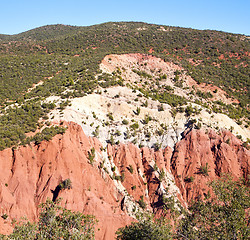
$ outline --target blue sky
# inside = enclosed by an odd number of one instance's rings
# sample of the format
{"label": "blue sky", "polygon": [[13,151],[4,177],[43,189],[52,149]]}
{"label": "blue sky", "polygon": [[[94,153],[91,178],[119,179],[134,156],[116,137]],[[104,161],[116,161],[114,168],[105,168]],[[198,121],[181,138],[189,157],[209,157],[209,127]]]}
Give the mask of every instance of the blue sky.
{"label": "blue sky", "polygon": [[36,27],[51,24],[65,24],[81,26],[87,26],[112,21],[139,21],[172,26],[189,27],[197,29],[210,29],[243,34],[250,35],[250,0],[157,0],[87,0],[42,0],[0,0],[0,34],[14,34],[29,30]]}

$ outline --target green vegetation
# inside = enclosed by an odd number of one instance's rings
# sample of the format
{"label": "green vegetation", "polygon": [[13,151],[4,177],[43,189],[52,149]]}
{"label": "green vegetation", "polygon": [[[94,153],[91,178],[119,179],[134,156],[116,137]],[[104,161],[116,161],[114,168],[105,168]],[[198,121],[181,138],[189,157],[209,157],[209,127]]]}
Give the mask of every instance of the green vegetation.
{"label": "green vegetation", "polygon": [[136,185],[134,185],[130,188],[133,190],[137,189],[136,188]]}
{"label": "green vegetation", "polygon": [[93,130],[92,134],[94,137],[98,137],[100,132],[99,128],[99,124],[94,131]]}
{"label": "green vegetation", "polygon": [[157,142],[158,143],[154,143],[153,146],[153,147],[155,151],[159,151],[160,147],[161,149],[161,144]]}
{"label": "green vegetation", "polygon": [[134,239],[141,240],[149,239],[156,240],[164,240],[173,239],[172,237],[171,228],[169,224],[166,219],[162,218],[158,219],[155,220],[153,215],[149,214],[145,214],[147,215],[141,215],[137,216],[138,222],[132,222],[132,224],[119,229],[118,230],[116,234],[117,234],[117,239],[120,240],[136,240]]}
{"label": "green vegetation", "polygon": [[161,182],[164,180],[166,174],[164,170],[162,168],[159,173],[159,179],[158,177],[160,183]]}
{"label": "green vegetation", "polygon": [[90,152],[88,152],[88,156],[89,162],[92,166],[93,165],[95,156],[95,149],[93,146],[90,150]]}
{"label": "green vegetation", "polygon": [[206,201],[199,200],[193,203],[189,209],[189,212],[186,212],[185,217],[181,221],[177,233],[177,239],[225,239],[223,240],[232,239],[248,239],[249,235],[249,227],[247,221],[247,210],[250,206],[249,197],[249,188],[240,182],[235,182],[230,178],[224,176],[221,180],[212,181],[211,186],[216,196],[215,198],[211,198]]}
{"label": "green vegetation", "polygon": [[95,239],[94,231],[94,227],[97,221],[94,216],[88,215],[84,215],[79,212],[73,212],[59,206],[59,201],[53,202],[48,199],[45,203],[41,204],[40,208],[40,212],[39,219],[38,223],[25,222],[19,223],[14,227],[13,233],[8,236],[0,236],[1,239],[27,239],[31,240],[46,239],[53,239],[51,240],[60,239],[82,239],[84,240]]}
{"label": "green vegetation", "polygon": [[72,183],[70,179],[68,179],[70,178],[66,179],[59,184],[59,186],[60,190],[71,189],[72,187]]}
{"label": "green vegetation", "polygon": [[[30,132],[34,132],[40,126],[38,122],[39,119],[42,118],[46,119],[47,114],[50,110],[54,108],[54,103],[48,103],[48,104],[37,102],[30,100],[24,104],[19,107],[15,106],[9,107],[2,111],[2,115],[0,115],[0,150],[15,145],[28,143],[31,141],[37,141],[38,135],[33,138],[27,138],[25,134]],[[44,129],[43,136],[48,138],[45,140],[48,140],[58,132],[59,134],[60,128],[58,127],[53,127],[49,129],[53,132],[49,133],[48,129]]]}
{"label": "green vegetation", "polygon": [[134,171],[134,170],[132,165],[129,165],[127,168],[132,175]]}
{"label": "green vegetation", "polygon": [[44,140],[48,141],[52,139],[52,137],[58,134],[64,134],[66,129],[67,128],[57,126],[53,126],[51,127],[47,127],[43,129],[40,133],[35,134],[35,136],[30,138],[29,137],[25,139],[23,143],[27,144],[30,140],[32,142],[34,141],[36,145],[40,144],[40,142]]}
{"label": "green vegetation", "polygon": [[8,217],[8,216],[6,213],[2,215],[1,216],[5,221]]}
{"label": "green vegetation", "polygon": [[135,114],[138,115],[140,115],[140,107],[137,107]]}
{"label": "green vegetation", "polygon": [[152,77],[149,73],[148,75],[145,71],[140,71],[133,69],[132,71],[140,76],[140,77],[152,79]]}
{"label": "green vegetation", "polygon": [[139,128],[139,124],[136,122],[132,124],[131,123],[130,128],[133,130],[135,130]]}
{"label": "green vegetation", "polygon": [[113,121],[114,119],[112,113],[108,113],[107,116],[109,119],[109,120]]}
{"label": "green vegetation", "polygon": [[200,168],[199,168],[197,173],[205,176],[208,176],[210,171],[209,168],[208,164],[207,162],[205,166],[200,166]]}
{"label": "green vegetation", "polygon": [[[140,215],[138,217],[138,221],[119,229],[117,232],[117,239],[125,240],[142,239],[170,239],[191,240],[220,239],[224,240],[231,239],[240,239],[245,240],[249,238],[249,231],[247,210],[250,208],[249,196],[249,188],[240,181],[234,182],[230,176],[223,176],[221,179],[213,181],[210,185],[214,191],[215,197],[213,198],[209,197],[209,191],[207,197],[204,201],[200,199],[193,201],[187,211],[183,211],[180,207],[179,211],[184,214],[181,219],[177,220],[177,218],[173,219],[175,222],[175,227],[172,226],[166,221],[167,217],[163,217],[156,219],[152,214]],[[170,210],[171,216],[176,213],[174,197],[163,196],[164,209],[167,211]],[[175,215],[179,216],[180,214]]]}
{"label": "green vegetation", "polygon": [[[2,113],[0,117],[0,150],[20,144],[25,138],[25,134],[31,131],[35,131],[39,125],[43,125],[48,113],[52,109],[42,106],[44,99],[52,95],[56,95],[66,100],[59,105],[62,111],[69,102],[68,99],[83,96],[94,91],[99,86],[103,88],[118,85],[123,86],[124,82],[120,75],[122,70],[118,69],[111,74],[101,73],[99,67],[100,62],[107,54],[138,53],[148,54],[148,49],[155,49],[152,54],[165,60],[176,63],[184,68],[187,73],[195,79],[198,83],[213,84],[223,89],[229,96],[239,100],[240,104],[221,105],[217,103],[211,106],[213,111],[226,113],[232,118],[240,120],[249,119],[249,57],[250,47],[248,38],[242,35],[207,30],[203,31],[176,27],[162,26],[137,22],[125,22],[103,24],[86,27],[78,27],[59,25],[45,26],[12,36],[0,35],[0,105]],[[187,100],[172,93],[173,89],[169,87],[161,88],[159,82],[168,77],[159,72],[159,80],[155,79],[148,73],[134,69],[135,73],[157,88],[146,88],[139,89],[145,97],[150,97],[161,102],[176,107],[187,104]],[[201,93],[198,89],[195,93],[203,99],[210,99],[215,92]],[[176,86],[182,85],[180,72],[176,70],[174,80]],[[164,27],[166,31],[159,31],[159,27]],[[146,100],[144,107],[148,104]]]}
{"label": "green vegetation", "polygon": [[127,125],[129,124],[129,121],[125,119],[123,119],[122,122],[122,124]]}
{"label": "green vegetation", "polygon": [[147,208],[145,207],[147,206],[145,200],[144,202],[144,197],[142,196],[140,196],[140,199],[138,201],[139,206],[143,209]]}
{"label": "green vegetation", "polygon": [[193,182],[194,181],[194,177],[192,176],[190,177],[185,177],[184,181],[187,183]]}

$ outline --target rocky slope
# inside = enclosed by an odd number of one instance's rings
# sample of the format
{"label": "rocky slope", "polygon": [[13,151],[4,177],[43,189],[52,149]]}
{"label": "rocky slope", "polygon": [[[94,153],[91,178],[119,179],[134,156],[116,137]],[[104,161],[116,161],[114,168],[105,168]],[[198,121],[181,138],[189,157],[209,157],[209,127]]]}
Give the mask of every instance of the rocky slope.
{"label": "rocky slope", "polygon": [[[107,174],[99,169],[98,165],[101,160],[98,156],[100,153],[100,143],[95,139],[89,139],[78,125],[70,123],[68,131],[62,136],[57,135],[51,142],[43,142],[38,146],[33,145],[25,147],[21,147],[16,150],[9,149],[2,151],[0,156],[2,173],[1,176],[1,215],[5,213],[9,216],[6,223],[10,223],[12,219],[19,219],[24,216],[31,220],[36,220],[38,212],[38,205],[43,202],[48,198],[55,199],[59,197],[63,198],[63,206],[72,209],[95,215],[99,221],[99,225],[100,231],[96,231],[97,239],[112,239],[116,229],[130,222],[131,218],[124,213],[120,208],[120,202],[123,197],[113,182]],[[58,193],[56,190],[57,186],[64,180],[69,178],[72,183],[72,189],[63,191]],[[88,153],[93,146],[96,150],[96,160],[93,166],[89,163],[88,157]]]}
{"label": "rocky slope", "polygon": [[189,201],[198,197],[205,198],[210,190],[208,186],[209,182],[219,177],[223,174],[230,174],[235,180],[243,177],[247,180],[249,176],[249,171],[250,151],[243,147],[241,141],[238,139],[228,131],[222,131],[218,134],[211,130],[193,130],[186,134],[183,140],[176,144],[174,153],[172,154],[171,168],[176,180],[176,183],[180,190],[185,201],[189,202]]}
{"label": "rocky slope", "polygon": [[[199,91],[213,93],[213,97],[209,101],[214,101],[219,100],[225,103],[229,104],[234,102],[239,103],[236,99],[234,100],[227,97],[227,93],[218,87],[214,86],[210,84],[197,84],[197,82],[188,75],[185,69],[176,64],[172,62],[167,62],[161,59],[154,56],[150,55],[136,53],[134,54],[125,54],[119,55],[113,54],[105,56],[100,65],[100,69],[104,72],[111,74],[117,71],[121,73],[121,77],[125,80],[125,82],[138,87],[143,86],[145,89],[145,85],[151,85],[147,82],[151,76],[153,80],[161,79],[161,86],[156,87],[156,81],[151,81],[153,87],[159,90],[165,86],[169,86],[172,87],[175,94],[182,96],[190,100],[196,97],[189,93],[194,89],[201,90]],[[181,85],[176,85],[177,80],[181,82]],[[178,80],[176,79],[176,75],[178,75]]]}
{"label": "rocky slope", "polygon": [[[124,81],[123,86],[110,87],[106,88],[99,88],[93,93],[82,97],[70,99],[70,105],[61,111],[58,104],[64,100],[57,97],[51,97],[47,98],[47,102],[53,101],[58,105],[58,109],[53,110],[50,114],[50,120],[65,121],[73,121],[81,125],[85,133],[89,136],[96,136],[104,146],[112,137],[115,142],[127,143],[132,142],[138,146],[144,146],[151,147],[155,144],[159,144],[164,148],[167,146],[174,147],[177,142],[182,138],[181,133],[193,122],[200,126],[212,128],[217,131],[220,129],[227,129],[233,132],[233,134],[241,136],[245,142],[250,136],[250,132],[249,127],[240,126],[234,120],[223,114],[212,111],[208,104],[212,103],[214,99],[227,103],[234,101],[226,97],[225,92],[221,89],[217,87],[208,85],[207,86],[199,85],[179,66],[171,62],[166,62],[157,57],[143,54],[124,54],[122,55],[107,55],[100,64],[100,69],[105,73],[117,75]],[[170,86],[170,92],[181,97],[185,97],[188,102],[179,108],[168,105],[146,95],[152,91],[160,93]],[[213,98],[205,100],[193,93],[195,89],[205,93],[209,92],[213,92]],[[175,76],[178,76],[181,85],[176,84]],[[191,112],[187,114],[187,108],[192,108]],[[179,70],[179,74],[175,73]],[[134,124],[138,124],[138,128]]]}
{"label": "rocky slope", "polygon": [[[0,216],[8,216],[7,219],[0,217],[0,233],[9,233],[13,230],[12,220],[19,220],[24,216],[33,221],[37,220],[39,205],[48,198],[55,200],[62,197],[62,205],[69,209],[95,215],[99,222],[96,228],[96,239],[114,239],[116,230],[134,220],[136,213],[147,210],[159,214],[170,205],[178,210],[186,208],[192,199],[203,198],[212,193],[208,183],[226,173],[231,174],[234,179],[245,178],[248,182],[250,153],[243,142],[250,138],[249,127],[237,124],[234,120],[223,114],[213,112],[209,104],[209,100],[218,100],[228,103],[233,102],[222,89],[211,85],[199,85],[179,66],[171,62],[166,62],[157,57],[141,54],[125,54],[121,55],[107,55],[100,64],[101,74],[108,74],[123,81],[121,86],[103,88],[99,87],[92,93],[81,97],[68,99],[69,103],[63,107],[65,100],[58,96],[51,96],[42,101],[46,103],[54,103],[57,107],[48,114],[46,125],[54,124],[68,127],[66,134],[54,136],[52,140],[5,150],[0,152]],[[180,97],[185,97],[186,103],[178,107],[165,104],[147,95],[153,92],[160,93],[165,89]],[[213,99],[205,100],[193,93],[193,89],[205,93],[213,91]],[[58,187],[62,182],[69,179],[73,188],[63,190]],[[34,89],[46,83],[40,82]],[[29,137],[36,133],[28,133]]]}
{"label": "rocky slope", "polygon": [[[116,229],[132,221],[135,213],[142,210],[142,205],[138,204],[141,198],[146,204],[146,208],[156,212],[160,210],[163,204],[160,200],[163,195],[167,197],[174,196],[176,204],[180,202],[184,207],[189,200],[208,193],[207,183],[211,180],[217,178],[223,173],[231,173],[236,178],[249,176],[249,167],[250,151],[242,146],[242,142],[227,131],[217,133],[211,130],[192,130],[185,132],[182,140],[178,142],[174,149],[169,147],[157,150],[145,147],[140,149],[133,144],[122,144],[104,147],[100,143],[96,138],[87,137],[80,126],[72,122],[66,124],[68,129],[64,135],[58,135],[48,142],[44,141],[38,145],[32,145],[15,149],[6,149],[0,153],[0,166],[1,170],[0,181],[0,215],[7,214],[8,218],[4,221],[1,217],[0,232],[5,233],[11,230],[11,221],[25,216],[31,220],[36,220],[38,212],[38,205],[48,199],[63,198],[62,205],[72,210],[76,210],[95,215],[99,221],[96,231],[96,239],[114,239]],[[64,179],[71,179],[73,189],[57,191],[57,187]],[[208,166],[208,175],[199,172],[200,166]],[[165,172],[164,176],[160,177],[161,170]]]}

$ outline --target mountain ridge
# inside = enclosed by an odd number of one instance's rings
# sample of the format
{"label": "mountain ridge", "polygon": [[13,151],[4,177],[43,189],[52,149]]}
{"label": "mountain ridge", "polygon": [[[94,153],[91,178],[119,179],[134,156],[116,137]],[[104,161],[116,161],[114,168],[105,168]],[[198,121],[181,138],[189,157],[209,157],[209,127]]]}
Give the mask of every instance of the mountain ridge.
{"label": "mountain ridge", "polygon": [[[233,33],[221,30],[205,29],[198,29],[189,27],[173,26],[162,24],[156,24],[144,22],[124,21],[126,22],[120,21],[116,21],[118,22],[107,22],[96,24],[85,26],[76,25],[64,24],[49,24],[38,27],[32,28],[19,33],[13,34],[0,34],[0,37],[7,38],[14,40],[25,38],[25,36],[36,35],[32,32],[35,32],[39,30],[42,31],[46,30],[48,31],[52,31],[57,30],[57,34],[58,33],[71,29],[73,31],[69,32],[68,33],[68,34],[73,32],[77,30],[83,30],[84,28],[93,27],[97,27],[101,25],[106,25],[113,24],[126,23],[130,24],[130,23],[150,25],[160,26],[165,27],[169,27],[179,29],[193,30],[211,32],[218,32],[222,33],[235,35],[249,37],[247,34]],[[41,36],[39,39],[34,38],[33,40],[41,40]],[[46,40],[49,37],[45,37]]]}

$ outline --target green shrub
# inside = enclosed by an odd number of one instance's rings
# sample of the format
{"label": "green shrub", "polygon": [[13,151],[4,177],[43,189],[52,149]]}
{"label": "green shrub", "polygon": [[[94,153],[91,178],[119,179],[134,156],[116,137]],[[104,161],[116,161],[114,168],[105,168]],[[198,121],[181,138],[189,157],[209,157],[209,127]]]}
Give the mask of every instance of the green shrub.
{"label": "green shrub", "polygon": [[224,176],[220,179],[214,181],[210,184],[216,197],[209,198],[205,201],[198,199],[192,203],[179,223],[177,230],[176,239],[182,239],[180,240],[191,239],[249,239],[249,231],[247,211],[250,206],[249,197],[249,188],[240,181],[234,182],[230,176]]}
{"label": "green shrub", "polygon": [[161,144],[159,143],[155,143],[154,142],[153,147],[155,151],[159,151],[160,147],[161,149]]}
{"label": "green shrub", "polygon": [[130,188],[133,190],[137,189],[136,188],[136,185],[134,185]]}
{"label": "green shrub", "polygon": [[136,121],[134,124],[130,125],[130,128],[134,130],[138,129],[139,127],[139,125]]}
{"label": "green shrub", "polygon": [[122,181],[123,183],[125,179],[125,175],[123,171],[120,178],[121,183]]}
{"label": "green shrub", "polygon": [[128,125],[129,121],[128,123],[128,120],[124,119],[122,120],[122,124],[127,125]]}
{"label": "green shrub", "polygon": [[144,197],[142,196],[140,196],[140,199],[138,201],[139,206],[143,209],[145,209],[147,205],[146,204],[144,200]]}
{"label": "green shrub", "polygon": [[1,216],[5,221],[8,217],[8,216],[6,213],[2,215]]}
{"label": "green shrub", "polygon": [[151,122],[152,118],[152,117],[148,115],[147,114],[144,118],[143,122],[142,120],[143,124],[148,124],[150,120]]}
{"label": "green shrub", "polygon": [[133,174],[134,170],[132,165],[129,165],[128,169],[131,174]]}
{"label": "green shrub", "polygon": [[30,240],[43,239],[50,239],[54,240],[59,239],[83,239],[87,240],[91,239],[95,239],[94,227],[97,222],[94,216],[89,215],[85,215],[79,212],[73,212],[59,206],[59,201],[53,202],[51,200],[47,200],[46,202],[40,205],[40,210],[39,219],[38,223],[22,222],[16,225],[13,231],[13,233],[8,236],[7,235],[7,239],[26,239]]}
{"label": "green shrub", "polygon": [[164,109],[163,104],[162,104],[158,106],[158,111],[164,111]]}
{"label": "green shrub", "polygon": [[195,181],[194,180],[194,177],[192,176],[190,177],[185,177],[184,181],[188,183],[191,182]]}
{"label": "green shrub", "polygon": [[141,111],[140,107],[137,107],[136,111],[135,112],[136,115],[140,115],[140,111]]}
{"label": "green shrub", "polygon": [[112,122],[114,119],[112,113],[108,113],[107,116]]}
{"label": "green shrub", "polygon": [[60,190],[69,189],[73,188],[72,187],[72,183],[70,179],[68,179],[70,178],[66,179],[59,184],[59,186]]}
{"label": "green shrub", "polygon": [[162,218],[157,219],[151,214],[146,214],[142,215],[138,215],[137,218],[138,222],[132,222],[131,224],[119,229],[116,233],[117,235],[117,240],[144,240],[148,239],[157,240],[168,240],[172,239],[172,235],[171,228],[170,224],[167,222],[166,218],[160,217]]}
{"label": "green shrub", "polygon": [[208,173],[210,172],[209,167],[207,162],[205,166],[200,166],[197,173],[202,175],[206,176],[210,175]]}
{"label": "green shrub", "polygon": [[159,179],[158,177],[160,183],[161,182],[162,182],[165,177],[166,174],[164,170],[162,168],[159,173]]}
{"label": "green shrub", "polygon": [[92,166],[93,165],[95,156],[95,149],[93,146],[90,151],[89,153],[88,151],[88,156],[89,162]]}

